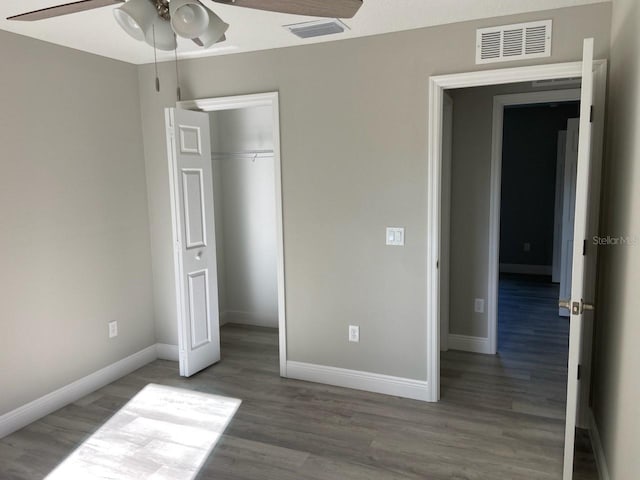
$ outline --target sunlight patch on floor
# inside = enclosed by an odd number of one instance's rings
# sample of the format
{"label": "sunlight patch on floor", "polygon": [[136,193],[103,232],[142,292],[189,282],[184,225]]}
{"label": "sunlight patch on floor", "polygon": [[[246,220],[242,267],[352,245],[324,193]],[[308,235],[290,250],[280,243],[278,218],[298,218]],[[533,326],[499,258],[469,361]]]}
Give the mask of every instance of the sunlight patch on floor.
{"label": "sunlight patch on floor", "polygon": [[47,476],[45,480],[96,479],[177,479],[186,480],[194,478],[241,404],[242,400],[154,384],[149,384],[132,399]]}

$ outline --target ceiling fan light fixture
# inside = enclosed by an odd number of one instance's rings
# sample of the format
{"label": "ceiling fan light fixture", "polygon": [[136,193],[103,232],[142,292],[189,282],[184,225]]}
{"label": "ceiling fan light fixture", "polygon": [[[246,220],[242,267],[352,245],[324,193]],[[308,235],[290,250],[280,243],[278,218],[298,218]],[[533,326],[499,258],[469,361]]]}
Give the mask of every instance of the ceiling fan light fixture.
{"label": "ceiling fan light fixture", "polygon": [[156,10],[152,3],[148,0],[129,0],[120,7],[113,10],[114,17],[117,22],[125,32],[135,39],[143,41],[154,20],[158,15]]}
{"label": "ceiling fan light fixture", "polygon": [[209,10],[208,12],[209,20],[206,30],[200,35],[194,39],[195,42],[205,48],[208,48],[217,43],[226,40],[225,33],[229,27],[229,25],[213,12]]}
{"label": "ceiling fan light fixture", "polygon": [[182,37],[192,39],[204,34],[207,29],[209,22],[209,10],[204,7],[198,0],[171,0],[169,4],[171,20],[171,25],[176,34]]}
{"label": "ceiling fan light fixture", "polygon": [[154,32],[155,34],[155,47],[160,50],[167,51],[175,50],[177,46],[176,36],[172,29],[169,21],[165,20],[158,16],[153,22],[153,27],[148,29],[145,38],[146,43],[154,47]]}

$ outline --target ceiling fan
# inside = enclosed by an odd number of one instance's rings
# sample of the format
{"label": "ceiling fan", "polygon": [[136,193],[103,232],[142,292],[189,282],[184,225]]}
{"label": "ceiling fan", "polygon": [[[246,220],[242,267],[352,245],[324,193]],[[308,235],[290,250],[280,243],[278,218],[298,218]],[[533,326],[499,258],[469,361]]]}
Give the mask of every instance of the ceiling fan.
{"label": "ceiling fan", "polygon": [[[26,21],[37,21],[118,4],[123,4],[114,10],[114,16],[118,24],[133,38],[143,41],[161,50],[174,50],[176,46],[176,35],[191,40],[199,46],[207,48],[225,39],[225,32],[229,26],[199,0],[82,0],[59,5],[8,17],[7,20]],[[363,0],[211,0],[217,3],[282,13],[322,17],[352,18],[362,5]]]}

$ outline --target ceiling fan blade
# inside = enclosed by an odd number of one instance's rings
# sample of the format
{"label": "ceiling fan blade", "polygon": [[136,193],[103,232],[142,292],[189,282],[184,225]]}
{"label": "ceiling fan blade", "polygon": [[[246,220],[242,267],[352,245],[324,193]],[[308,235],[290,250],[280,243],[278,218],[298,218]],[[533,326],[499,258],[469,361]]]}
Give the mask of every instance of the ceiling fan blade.
{"label": "ceiling fan blade", "polygon": [[75,2],[59,5],[8,17],[7,20],[28,21],[34,21],[75,13],[103,7],[120,3],[124,3],[125,0],[81,0]]}
{"label": "ceiling fan blade", "polygon": [[269,11],[284,13],[310,16],[340,18],[352,18],[363,4],[363,0],[213,0],[214,2],[219,3]]}

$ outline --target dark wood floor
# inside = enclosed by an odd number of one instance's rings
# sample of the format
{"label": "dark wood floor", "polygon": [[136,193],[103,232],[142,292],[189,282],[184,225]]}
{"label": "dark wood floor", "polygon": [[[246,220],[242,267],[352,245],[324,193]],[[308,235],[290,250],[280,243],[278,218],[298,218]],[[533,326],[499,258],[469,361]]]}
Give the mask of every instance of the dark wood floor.
{"label": "dark wood floor", "polygon": [[[187,380],[179,377],[176,363],[158,360],[0,441],[0,480],[41,480],[149,382],[243,399],[242,404],[198,475],[198,479],[245,480],[322,480],[429,479],[472,480],[561,479],[567,324],[553,315],[557,293],[554,287],[526,279],[506,278],[500,287],[501,303],[500,355],[488,356],[450,351],[442,354],[442,402],[434,404],[279,378],[278,372],[277,331],[230,325],[222,327],[222,362]],[[597,479],[588,445],[582,437],[576,479]]]}
{"label": "dark wood floor", "polygon": [[[546,276],[501,275],[499,288],[498,335],[498,354],[493,356],[451,351],[442,353],[442,381],[441,402],[465,406],[482,413],[499,414],[502,420],[511,419],[514,428],[507,428],[502,432],[504,436],[518,438],[511,446],[538,453],[545,462],[544,471],[552,478],[561,478],[566,400],[569,320],[558,316],[559,287]],[[575,480],[597,480],[598,476],[587,431],[577,430],[574,473]]]}

